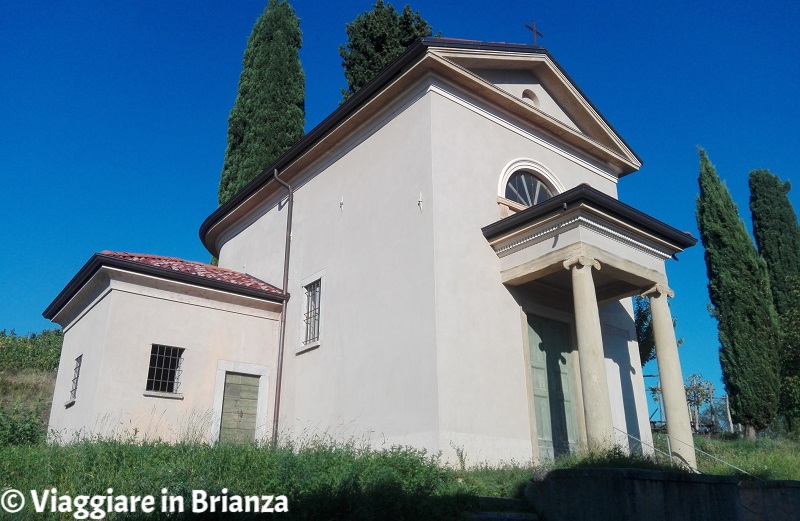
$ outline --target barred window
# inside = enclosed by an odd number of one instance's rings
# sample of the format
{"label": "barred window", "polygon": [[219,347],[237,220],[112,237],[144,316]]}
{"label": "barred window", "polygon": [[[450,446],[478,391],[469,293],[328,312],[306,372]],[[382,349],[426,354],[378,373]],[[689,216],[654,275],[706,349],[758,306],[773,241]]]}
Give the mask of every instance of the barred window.
{"label": "barred window", "polygon": [[320,337],[321,303],[321,279],[318,279],[304,287],[305,297],[305,304],[304,319],[305,331],[303,343],[304,346],[319,341]]}
{"label": "barred window", "polygon": [[75,363],[74,372],[70,394],[70,400],[76,400],[78,384],[82,362],[82,354],[75,359]]}
{"label": "barred window", "polygon": [[177,394],[179,392],[181,369],[183,358],[184,349],[180,348],[153,344],[151,350],[150,362],[146,387],[147,391],[161,392],[166,393],[173,393]]}

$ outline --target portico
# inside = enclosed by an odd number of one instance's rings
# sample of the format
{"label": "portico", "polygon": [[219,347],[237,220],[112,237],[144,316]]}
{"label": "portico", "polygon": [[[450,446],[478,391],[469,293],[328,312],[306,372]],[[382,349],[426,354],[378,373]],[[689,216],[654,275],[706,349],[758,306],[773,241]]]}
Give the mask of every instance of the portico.
{"label": "portico", "polygon": [[[604,335],[600,308],[635,295],[647,295],[650,300],[658,364],[673,458],[689,467],[696,468],[695,455],[672,319],[666,299],[673,295],[667,284],[665,261],[696,243],[696,239],[646,215],[587,185],[581,185],[484,228],[483,233],[500,259],[500,280],[512,291],[546,296],[548,302],[562,302],[573,323],[579,377],[575,384],[582,399],[582,407],[577,408],[584,427],[582,442],[589,450],[609,447],[620,439],[615,431],[630,431],[614,424],[606,365],[608,346],[604,346]],[[638,365],[638,352],[635,360],[630,360],[630,367]]]}

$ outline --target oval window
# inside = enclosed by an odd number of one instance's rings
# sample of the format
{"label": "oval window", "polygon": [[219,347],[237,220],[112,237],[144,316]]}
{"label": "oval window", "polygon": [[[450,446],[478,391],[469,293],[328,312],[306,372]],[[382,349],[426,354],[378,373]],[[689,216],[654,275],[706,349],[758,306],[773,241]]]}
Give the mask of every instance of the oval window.
{"label": "oval window", "polygon": [[552,197],[552,193],[546,185],[531,173],[524,171],[517,171],[511,175],[505,189],[505,198],[529,207],[540,203]]}

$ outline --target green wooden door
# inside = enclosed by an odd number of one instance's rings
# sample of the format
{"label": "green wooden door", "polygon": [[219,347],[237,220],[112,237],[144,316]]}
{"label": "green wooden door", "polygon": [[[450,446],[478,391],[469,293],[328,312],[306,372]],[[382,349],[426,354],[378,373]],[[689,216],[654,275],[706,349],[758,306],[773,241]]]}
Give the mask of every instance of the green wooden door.
{"label": "green wooden door", "polygon": [[226,372],[222,409],[222,413],[219,442],[240,443],[253,442],[255,438],[256,416],[258,402],[259,376]]}
{"label": "green wooden door", "polygon": [[528,315],[528,328],[533,395],[540,459],[550,461],[557,457],[574,452],[578,446],[578,435],[576,411],[573,389],[573,379],[570,358],[570,332],[567,324]]}

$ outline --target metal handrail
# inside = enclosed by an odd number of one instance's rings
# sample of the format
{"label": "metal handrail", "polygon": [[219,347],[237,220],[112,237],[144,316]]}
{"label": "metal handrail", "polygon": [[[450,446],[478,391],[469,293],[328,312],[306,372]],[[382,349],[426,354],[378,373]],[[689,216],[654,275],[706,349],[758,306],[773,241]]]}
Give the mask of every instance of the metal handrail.
{"label": "metal handrail", "polygon": [[652,449],[656,452],[661,454],[665,456],[671,460],[670,454],[659,449],[653,445],[647,443],[642,440],[631,434],[614,427],[615,431],[622,433],[631,438],[635,440],[641,444],[647,446]]}
{"label": "metal handrail", "polygon": [[[670,440],[676,441],[692,448],[696,451],[736,470],[754,479],[764,482],[767,481],[746,471],[707,452],[690,445],[678,439],[671,436],[667,433],[663,433],[667,438],[668,444]],[[651,448],[655,451],[668,457],[673,462],[672,456],[630,434],[615,427],[614,428],[615,431],[622,433],[638,442]],[[699,474],[703,474],[697,469],[689,467],[691,471]]]}

